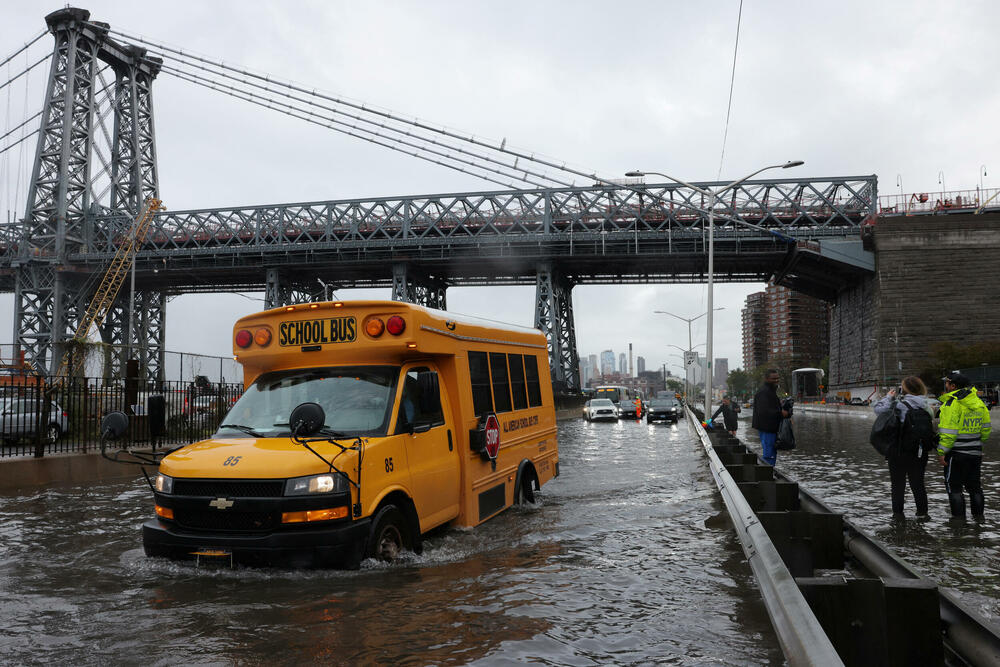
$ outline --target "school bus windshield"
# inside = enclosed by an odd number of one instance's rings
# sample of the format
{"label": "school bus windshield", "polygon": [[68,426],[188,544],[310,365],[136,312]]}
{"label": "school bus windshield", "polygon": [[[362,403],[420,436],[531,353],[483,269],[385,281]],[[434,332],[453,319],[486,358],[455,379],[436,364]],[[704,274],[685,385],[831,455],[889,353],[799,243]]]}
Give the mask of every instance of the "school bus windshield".
{"label": "school bus windshield", "polygon": [[220,427],[217,437],[289,437],[289,417],[293,409],[301,403],[310,402],[319,404],[326,413],[325,428],[341,437],[386,435],[399,371],[396,366],[354,366],[287,370],[262,374],[234,405]]}

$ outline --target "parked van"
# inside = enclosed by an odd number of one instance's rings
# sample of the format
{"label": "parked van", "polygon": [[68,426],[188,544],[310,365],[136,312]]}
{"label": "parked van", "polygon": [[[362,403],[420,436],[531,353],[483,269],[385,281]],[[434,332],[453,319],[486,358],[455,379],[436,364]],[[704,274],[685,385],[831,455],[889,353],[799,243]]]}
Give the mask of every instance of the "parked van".
{"label": "parked van", "polygon": [[404,550],[420,551],[423,534],[441,525],[475,526],[519,502],[534,502],[534,492],[560,473],[555,416],[545,336],[536,330],[509,326],[398,302],[362,301],[310,303],[273,309],[238,320],[233,331],[234,353],[244,369],[246,389],[210,439],[184,447],[163,458],[155,482],[155,518],[142,527],[146,554],[176,558],[222,557],[232,562],[355,567],[366,557],[392,561]]}

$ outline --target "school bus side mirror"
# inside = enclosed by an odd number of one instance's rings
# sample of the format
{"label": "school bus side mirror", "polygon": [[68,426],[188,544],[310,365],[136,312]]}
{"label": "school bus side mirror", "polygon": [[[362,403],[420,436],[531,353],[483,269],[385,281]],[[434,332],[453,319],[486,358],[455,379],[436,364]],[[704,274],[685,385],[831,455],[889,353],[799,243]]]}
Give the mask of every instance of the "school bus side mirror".
{"label": "school bus side mirror", "polygon": [[294,436],[301,437],[308,437],[317,433],[325,424],[325,412],[321,406],[316,403],[310,402],[305,402],[293,409],[289,418],[289,423],[291,432]]}
{"label": "school bus side mirror", "polygon": [[102,439],[115,440],[119,438],[125,433],[128,428],[129,421],[127,416],[124,412],[118,411],[113,411],[105,416],[101,423],[101,433]]}

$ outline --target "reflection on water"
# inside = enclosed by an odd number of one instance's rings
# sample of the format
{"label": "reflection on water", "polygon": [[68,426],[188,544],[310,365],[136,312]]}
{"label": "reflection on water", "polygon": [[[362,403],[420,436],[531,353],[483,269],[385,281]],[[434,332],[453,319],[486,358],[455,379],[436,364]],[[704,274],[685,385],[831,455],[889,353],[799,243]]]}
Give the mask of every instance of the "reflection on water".
{"label": "reflection on water", "polygon": [[[859,527],[885,544],[924,575],[951,590],[965,603],[996,624],[1000,619],[1000,459],[988,443],[982,469],[982,478],[986,503],[986,521],[952,520],[940,466],[935,457],[929,461],[925,477],[929,501],[929,520],[915,521],[912,495],[907,492],[904,510],[908,517],[902,522],[892,521],[889,474],[885,461],[868,442],[873,420],[870,408],[844,414],[796,411],[793,421],[797,447],[789,452],[779,452],[778,467],[834,510],[843,513]],[[739,435],[759,454],[759,441],[747,421],[741,421]]]}
{"label": "reflection on water", "polygon": [[20,497],[0,497],[0,655],[5,663],[51,662],[138,664],[239,664],[366,663],[443,664],[543,662],[549,664],[695,663],[757,664],[782,662],[781,653],[729,522],[716,520],[723,508],[704,457],[685,425],[591,424],[575,421],[560,424],[561,477],[545,486],[539,506],[513,509],[474,530],[446,530],[426,539],[424,553],[389,567],[366,563],[359,572],[202,569],[143,556],[138,528],[151,512],[151,496],[143,482],[51,489]]}

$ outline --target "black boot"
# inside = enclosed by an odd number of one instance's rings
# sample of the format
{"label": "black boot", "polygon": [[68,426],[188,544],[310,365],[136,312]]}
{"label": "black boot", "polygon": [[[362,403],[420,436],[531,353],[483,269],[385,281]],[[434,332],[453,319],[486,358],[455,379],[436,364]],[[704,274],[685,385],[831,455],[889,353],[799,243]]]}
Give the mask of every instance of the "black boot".
{"label": "black boot", "polygon": [[971,516],[982,519],[984,515],[984,498],[983,493],[981,491],[970,493]]}
{"label": "black boot", "polygon": [[948,496],[952,515],[956,517],[965,517],[965,501],[963,493],[949,493]]}

